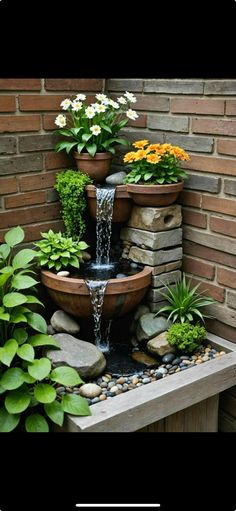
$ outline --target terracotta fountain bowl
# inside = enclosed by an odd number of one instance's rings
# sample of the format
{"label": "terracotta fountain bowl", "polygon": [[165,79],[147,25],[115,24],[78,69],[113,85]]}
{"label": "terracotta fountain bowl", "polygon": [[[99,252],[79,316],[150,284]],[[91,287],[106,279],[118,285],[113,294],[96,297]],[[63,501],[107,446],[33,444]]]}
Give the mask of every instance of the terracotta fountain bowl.
{"label": "terracotta fountain bowl", "polygon": [[[105,292],[102,315],[107,318],[119,317],[125,315],[137,306],[143,298],[151,283],[152,268],[145,266],[143,270],[134,275],[122,278],[109,279]],[[85,279],[61,277],[49,271],[41,270],[41,279],[53,301],[63,310],[76,317],[91,317],[93,312],[89,292],[84,280]]]}
{"label": "terracotta fountain bowl", "polygon": [[[112,222],[116,223],[120,223],[124,222],[128,220],[130,216],[132,207],[133,204],[129,194],[128,194],[126,185],[117,185],[114,200]],[[91,216],[95,221],[97,217],[96,212],[96,187],[93,185],[87,185],[86,188],[87,198],[89,211]]]}

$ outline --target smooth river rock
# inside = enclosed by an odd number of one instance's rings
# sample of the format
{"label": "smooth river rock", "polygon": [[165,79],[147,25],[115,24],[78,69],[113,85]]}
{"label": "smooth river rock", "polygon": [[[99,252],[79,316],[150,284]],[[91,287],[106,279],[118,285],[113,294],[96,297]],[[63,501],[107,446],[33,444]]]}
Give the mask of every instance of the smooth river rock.
{"label": "smooth river rock", "polygon": [[150,356],[144,352],[138,351],[136,351],[132,353],[132,359],[147,366],[149,366],[158,365],[158,361],[154,358]]}
{"label": "smooth river rock", "polygon": [[124,184],[123,181],[123,180],[126,176],[126,173],[122,171],[120,171],[108,176],[105,180],[105,181],[107,184],[116,185],[120,185]]}
{"label": "smooth river rock", "polygon": [[80,387],[80,395],[84,397],[92,399],[98,396],[102,393],[102,391],[101,387],[96,384],[92,383],[89,383],[85,384]]}
{"label": "smooth river rock", "polygon": [[78,371],[81,378],[93,378],[100,375],[106,367],[106,360],[102,352],[94,345],[86,341],[80,340],[68,334],[60,333],[53,336],[61,348],[61,350],[48,350],[45,355],[50,359],[54,367],[57,367],[61,365],[66,365],[72,367]]}
{"label": "smooth river rock", "polygon": [[79,333],[80,329],[80,327],[76,320],[62,310],[57,310],[52,316],[50,321],[51,325],[56,332],[65,332],[73,335]]}
{"label": "smooth river rock", "polygon": [[154,313],[147,313],[140,317],[138,321],[136,333],[137,338],[139,342],[145,340],[151,339],[169,328],[170,324],[164,316],[155,317]]}
{"label": "smooth river rock", "polygon": [[169,344],[166,338],[167,334],[167,332],[162,332],[162,333],[148,341],[147,345],[147,349],[152,353],[156,355],[163,356],[169,353],[174,353],[175,351],[174,347]]}

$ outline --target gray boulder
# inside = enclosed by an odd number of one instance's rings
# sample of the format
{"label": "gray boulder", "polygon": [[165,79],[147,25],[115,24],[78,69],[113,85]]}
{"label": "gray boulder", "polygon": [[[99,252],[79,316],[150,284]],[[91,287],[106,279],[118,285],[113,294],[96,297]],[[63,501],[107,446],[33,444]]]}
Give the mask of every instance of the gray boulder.
{"label": "gray boulder", "polygon": [[117,172],[113,174],[108,176],[105,181],[106,181],[107,184],[116,185],[121,185],[123,184],[123,180],[126,176],[126,173],[122,171],[121,172]]}
{"label": "gray boulder", "polygon": [[71,334],[76,334],[80,331],[80,327],[76,320],[69,315],[65,312],[61,310],[57,310],[52,316],[50,321],[51,325],[56,332],[65,332]]}
{"label": "gray boulder", "polygon": [[159,316],[155,317],[154,313],[148,313],[141,316],[138,321],[136,333],[137,338],[139,342],[142,341],[151,339],[169,328],[170,324],[164,316]]}
{"label": "gray boulder", "polygon": [[147,346],[147,348],[152,354],[161,356],[161,357],[169,353],[175,353],[175,348],[169,344],[166,338],[167,334],[167,332],[165,331],[148,341]]}
{"label": "gray boulder", "polygon": [[54,367],[65,365],[72,367],[77,370],[81,377],[82,378],[94,378],[101,374],[105,368],[106,364],[106,360],[102,352],[94,345],[88,342],[76,338],[68,334],[60,333],[53,336],[61,348],[60,350],[53,350],[51,349],[46,351],[46,355],[50,360]]}

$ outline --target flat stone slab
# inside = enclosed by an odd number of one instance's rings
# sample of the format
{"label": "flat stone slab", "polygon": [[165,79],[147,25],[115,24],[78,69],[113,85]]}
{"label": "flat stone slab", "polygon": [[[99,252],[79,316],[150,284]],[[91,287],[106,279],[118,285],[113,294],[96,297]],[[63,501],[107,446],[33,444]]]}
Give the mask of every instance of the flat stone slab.
{"label": "flat stone slab", "polygon": [[158,302],[163,301],[165,297],[163,297],[162,292],[167,292],[167,288],[165,287],[161,287],[163,288],[156,288],[158,289],[153,288],[149,289],[148,293],[147,294],[147,300],[149,300],[151,302]]}
{"label": "flat stone slab", "polygon": [[76,320],[62,310],[57,310],[53,315],[51,318],[50,322],[53,329],[57,332],[64,332],[70,334],[75,334],[79,333],[80,329],[80,327]]}
{"label": "flat stone slab", "polygon": [[176,269],[180,269],[182,266],[182,260],[178,260],[180,261],[176,261],[169,263],[153,267],[152,272],[153,276],[158,275],[168,272],[169,272]]}
{"label": "flat stone slab", "polygon": [[175,352],[175,348],[169,344],[166,338],[167,336],[167,332],[165,331],[160,334],[154,338],[148,341],[147,346],[147,350],[148,348],[149,352],[155,355],[161,356],[161,357],[169,353],[173,353]]}
{"label": "flat stone slab", "polygon": [[154,302],[148,301],[147,304],[151,312],[155,313],[159,311],[162,307],[168,304],[168,302],[166,301]]}
{"label": "flat stone slab", "polygon": [[158,231],[165,231],[171,229],[181,226],[182,218],[181,209],[181,205],[173,205],[165,207],[159,208],[145,207],[133,206],[130,218],[128,222],[128,226],[134,228],[143,229],[147,231],[157,232]]}
{"label": "flat stone slab", "polygon": [[47,350],[46,355],[51,361],[54,367],[65,365],[72,367],[77,370],[81,378],[93,378],[101,374],[105,368],[106,364],[106,360],[102,352],[94,345],[88,342],[76,338],[69,334],[64,333],[60,333],[53,336],[61,348],[60,350]]}
{"label": "flat stone slab", "polygon": [[135,262],[139,262],[151,266],[156,266],[165,263],[182,259],[183,252],[182,247],[178,247],[173,249],[167,250],[160,250],[156,251],[144,250],[139,247],[131,246],[128,257]]}
{"label": "flat stone slab", "polygon": [[148,340],[156,336],[166,330],[167,330],[170,324],[164,316],[160,316],[156,317],[153,313],[147,313],[140,317],[137,324],[136,335],[139,342],[144,340]]}
{"label": "flat stone slab", "polygon": [[127,227],[121,230],[120,237],[123,241],[127,241],[144,249],[149,248],[156,250],[163,248],[168,247],[179,245],[182,243],[182,229],[180,228],[165,232],[156,232],[158,233],[144,231],[144,230]]}
{"label": "flat stone slab", "polygon": [[152,276],[152,281],[151,286],[155,288],[163,287],[163,283],[165,285],[173,284],[177,282],[181,279],[181,271],[178,270],[166,273],[164,273],[160,274],[162,275]]}

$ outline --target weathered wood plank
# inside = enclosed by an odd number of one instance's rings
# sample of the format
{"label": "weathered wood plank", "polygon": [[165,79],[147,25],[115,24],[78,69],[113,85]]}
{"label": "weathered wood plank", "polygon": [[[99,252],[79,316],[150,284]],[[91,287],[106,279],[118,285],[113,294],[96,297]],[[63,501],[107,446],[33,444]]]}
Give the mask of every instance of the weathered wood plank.
{"label": "weathered wood plank", "polygon": [[225,392],[221,394],[220,399],[220,408],[222,409],[234,418],[236,419],[236,397],[229,393],[229,392]]}
{"label": "weathered wood plank", "polygon": [[165,432],[184,432],[185,430],[185,416],[183,411],[180,411],[176,413],[171,415],[165,419]]}
{"label": "weathered wood plank", "polygon": [[222,432],[236,432],[236,422],[234,418],[233,418],[228,414],[222,410],[220,410],[219,415],[219,431]]}
{"label": "weathered wood plank", "polygon": [[137,431],[140,432],[153,432],[155,433],[160,432],[164,432],[165,430],[165,420],[163,419],[161,420],[156,422],[145,427],[140,430]]}

